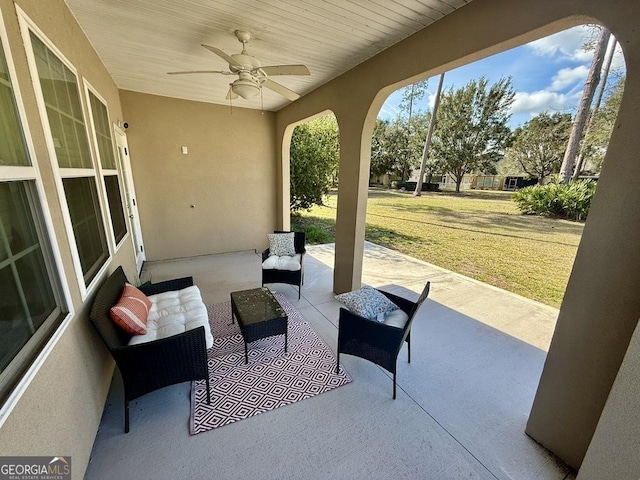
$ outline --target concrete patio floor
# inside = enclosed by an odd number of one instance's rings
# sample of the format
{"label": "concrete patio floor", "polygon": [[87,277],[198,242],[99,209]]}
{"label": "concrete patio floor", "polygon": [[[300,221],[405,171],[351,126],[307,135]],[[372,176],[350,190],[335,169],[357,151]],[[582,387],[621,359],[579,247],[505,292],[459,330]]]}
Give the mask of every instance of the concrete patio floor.
{"label": "concrete patio floor", "polygon": [[[432,282],[431,293],[412,327],[412,364],[406,363],[406,346],[398,358],[398,399],[393,401],[390,374],[365,360],[346,355],[340,359],[354,382],[327,393],[196,436],[189,436],[190,384],[170,386],[131,403],[131,432],[123,435],[122,385],[116,371],[85,479],[251,478],[256,479],[463,479],[574,479],[574,473],[524,433],[525,427],[557,317],[557,310],[373,244],[365,244],[363,282],[415,299],[427,280]],[[192,274],[207,304],[227,301],[231,291],[260,286],[260,257],[252,251],[144,264],[145,273],[154,282]],[[335,352],[339,306],[332,293],[334,245],[307,246],[302,298],[298,301],[296,288],[278,284],[268,287],[284,293]]]}

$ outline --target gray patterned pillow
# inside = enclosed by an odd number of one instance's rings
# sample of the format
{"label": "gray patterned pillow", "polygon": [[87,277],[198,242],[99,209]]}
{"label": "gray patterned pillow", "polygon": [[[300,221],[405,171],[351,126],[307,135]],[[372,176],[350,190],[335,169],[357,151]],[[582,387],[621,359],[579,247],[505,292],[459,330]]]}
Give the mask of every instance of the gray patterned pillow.
{"label": "gray patterned pillow", "polygon": [[294,237],[294,232],[287,233],[269,234],[268,233],[270,256],[274,255],[279,256],[293,256],[297,253],[295,252]]}
{"label": "gray patterned pillow", "polygon": [[373,320],[377,320],[378,314],[386,314],[399,308],[384,295],[377,290],[369,286],[365,286],[359,290],[336,295],[335,297],[339,302],[343,303],[348,310],[361,316]]}

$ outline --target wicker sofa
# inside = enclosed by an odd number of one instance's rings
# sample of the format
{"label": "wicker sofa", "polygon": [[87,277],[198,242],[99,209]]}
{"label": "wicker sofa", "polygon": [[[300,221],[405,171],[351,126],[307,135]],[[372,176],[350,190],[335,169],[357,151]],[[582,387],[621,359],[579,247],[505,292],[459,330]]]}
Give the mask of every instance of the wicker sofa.
{"label": "wicker sofa", "polygon": [[[211,334],[206,332],[208,326],[201,326],[167,337],[136,344],[131,344],[133,337],[115,325],[110,316],[110,309],[118,300],[127,279],[122,268],[118,267],[100,287],[94,299],[90,314],[90,320],[110,352],[121,374],[124,386],[124,395],[125,433],[129,432],[129,402],[146,394],[169,385],[201,379],[206,380],[207,402],[210,403],[209,380],[207,365],[207,339]],[[165,292],[180,291],[193,285],[192,277],[187,277],[153,284],[146,284],[138,288],[153,301]]]}

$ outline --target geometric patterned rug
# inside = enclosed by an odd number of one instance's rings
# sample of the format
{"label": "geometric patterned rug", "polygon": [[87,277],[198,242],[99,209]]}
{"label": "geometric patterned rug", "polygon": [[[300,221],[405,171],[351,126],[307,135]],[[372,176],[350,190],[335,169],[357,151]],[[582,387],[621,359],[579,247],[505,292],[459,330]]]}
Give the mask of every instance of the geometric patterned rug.
{"label": "geometric patterned rug", "polygon": [[353,381],[341,365],[339,374],[335,373],[336,360],[331,350],[281,292],[274,295],[288,314],[288,352],[284,354],[284,335],[273,336],[249,344],[249,363],[245,366],[244,345],[237,322],[231,324],[231,307],[230,302],[207,306],[214,342],[213,347],[208,350],[208,365],[210,381],[211,404],[206,403],[206,382],[202,380],[192,382],[191,397],[190,433],[194,435],[216,428],[329,391]]}

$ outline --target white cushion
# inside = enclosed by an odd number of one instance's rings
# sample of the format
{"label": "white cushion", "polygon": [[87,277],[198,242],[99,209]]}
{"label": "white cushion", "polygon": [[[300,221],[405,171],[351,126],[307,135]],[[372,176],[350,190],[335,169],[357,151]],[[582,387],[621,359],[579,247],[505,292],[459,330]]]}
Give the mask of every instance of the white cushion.
{"label": "white cushion", "polygon": [[148,297],[152,304],[147,320],[147,333],[143,335],[134,335],[129,342],[129,345],[139,344],[172,336],[204,325],[206,345],[210,349],[213,345],[213,337],[211,333],[206,307],[202,300],[200,292],[197,286],[191,286],[181,290],[165,292]]}
{"label": "white cushion", "polygon": [[387,325],[403,329],[409,317],[404,311],[400,309],[396,309],[386,314],[384,317],[383,323]]}
{"label": "white cushion", "polygon": [[301,269],[301,254],[297,254],[293,256],[277,256],[273,255],[268,257],[262,264],[262,269],[273,269],[280,270],[297,271]]}

